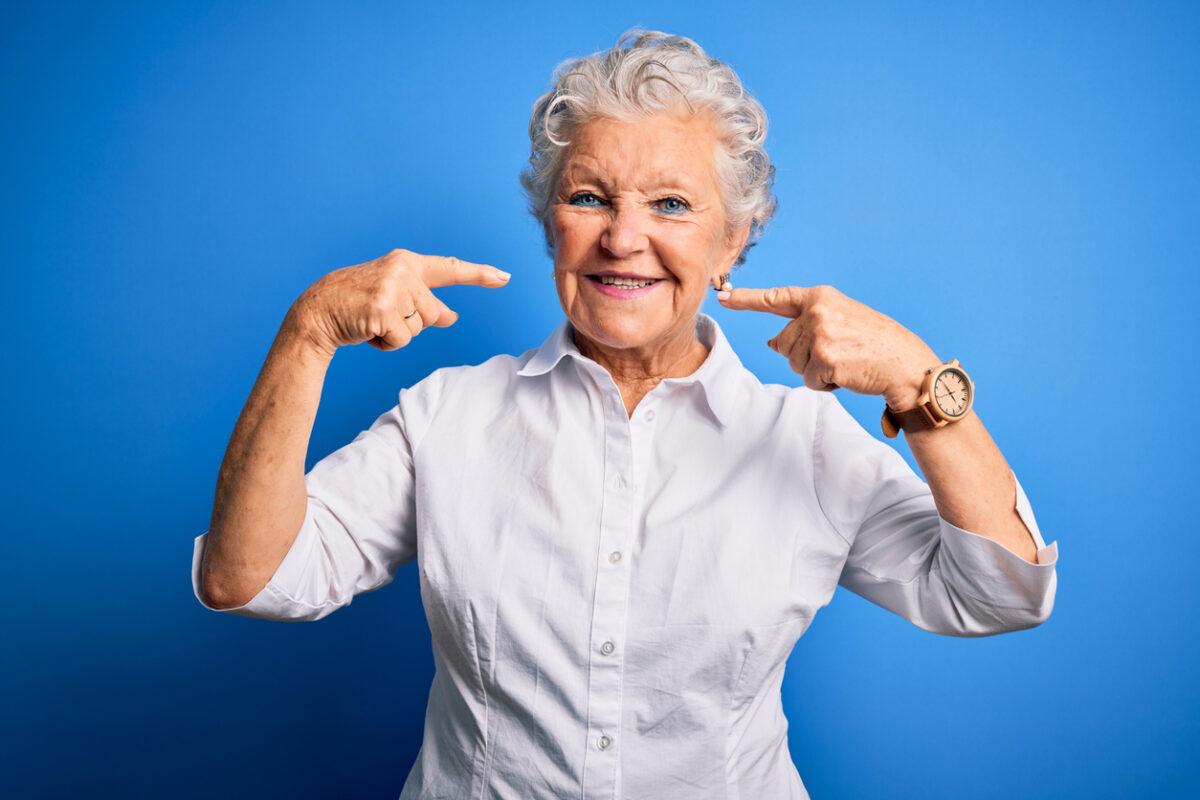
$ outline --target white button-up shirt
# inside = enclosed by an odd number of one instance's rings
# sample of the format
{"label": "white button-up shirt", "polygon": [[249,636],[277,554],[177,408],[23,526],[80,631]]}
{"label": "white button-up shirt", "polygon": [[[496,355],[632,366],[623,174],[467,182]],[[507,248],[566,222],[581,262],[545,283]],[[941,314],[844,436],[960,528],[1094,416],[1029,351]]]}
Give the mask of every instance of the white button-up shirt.
{"label": "white button-up shirt", "polygon": [[[608,372],[578,352],[566,322],[539,348],[516,358],[500,355],[479,366],[442,369],[399,395],[399,403],[355,440],[318,463],[307,476],[308,509],[296,541],[268,585],[237,614],[289,620],[314,620],[389,582],[400,565],[416,559],[436,663],[421,751],[400,798],[644,798],[807,798],[789,754],[780,690],[786,658],[838,583],[928,630],[954,635],[983,635],[1035,626],[1049,614],[1054,598],[1056,546],[1046,547],[1019,485],[1015,506],[1039,545],[1039,564],[1030,564],[994,542],[940,520],[929,491],[896,452],[864,431],[830,394],[761,383],[741,365],[714,321],[702,315],[696,331],[711,353],[694,375],[661,381],[629,416]],[[196,540],[193,577],[196,581],[204,536]]]}

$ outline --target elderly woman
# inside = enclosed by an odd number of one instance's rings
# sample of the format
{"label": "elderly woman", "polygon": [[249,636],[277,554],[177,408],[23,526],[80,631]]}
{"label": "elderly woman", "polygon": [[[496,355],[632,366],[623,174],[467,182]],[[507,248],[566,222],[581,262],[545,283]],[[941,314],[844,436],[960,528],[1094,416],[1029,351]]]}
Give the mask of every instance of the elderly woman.
{"label": "elderly woman", "polygon": [[[972,385],[958,362],[947,363],[899,323],[829,288],[732,289],[729,278],[774,212],[764,113],[731,70],[685,38],[635,32],[610,50],[564,64],[532,113],[530,165],[522,179],[547,239],[565,320],[542,345],[518,358],[500,355],[478,366],[442,369],[400,394],[398,405],[304,476],[305,454],[326,370],[337,348],[366,341],[383,350],[402,349],[427,328],[452,325],[458,317],[430,291],[453,283],[503,288],[510,276],[492,267],[401,251],[330,273],[303,293],[288,312],[232,437],[220,475],[210,532],[196,540],[194,575],[198,594],[213,608],[274,619],[314,620],[389,582],[399,566],[416,558],[436,663],[421,751],[402,798],[795,798],[807,796],[788,753],[779,686],[790,650],[839,583],[930,631],[970,637],[1032,627],[1046,618],[1053,602],[1055,546],[1045,547],[1019,485],[971,407]],[[804,389],[762,384],[742,366],[715,322],[698,311],[710,288],[728,309],[770,312],[789,320],[770,344],[803,377]],[[928,486],[890,449],[856,424],[829,392],[838,387],[883,397],[885,433],[903,429]]]}

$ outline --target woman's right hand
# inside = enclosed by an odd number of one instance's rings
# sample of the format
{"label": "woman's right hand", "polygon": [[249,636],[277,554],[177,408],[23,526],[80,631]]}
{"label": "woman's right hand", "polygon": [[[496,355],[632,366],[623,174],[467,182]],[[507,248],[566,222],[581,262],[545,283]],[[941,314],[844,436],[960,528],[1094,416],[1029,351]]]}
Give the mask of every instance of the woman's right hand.
{"label": "woman's right hand", "polygon": [[452,257],[422,255],[405,250],[394,250],[381,257],[365,263],[336,270],[324,276],[302,293],[292,307],[285,323],[295,326],[319,354],[331,358],[338,347],[366,342],[386,352],[404,347],[427,326],[446,327],[455,322],[459,316],[433,294],[430,289],[455,284],[469,284],[495,288],[505,286],[511,275],[491,266],[471,263]]}

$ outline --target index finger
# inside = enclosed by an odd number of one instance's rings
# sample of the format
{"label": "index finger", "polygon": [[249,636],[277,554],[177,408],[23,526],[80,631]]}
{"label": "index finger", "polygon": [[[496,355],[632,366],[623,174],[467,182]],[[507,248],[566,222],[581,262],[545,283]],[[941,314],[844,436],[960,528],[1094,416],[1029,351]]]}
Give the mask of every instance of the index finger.
{"label": "index finger", "polygon": [[807,295],[808,289],[804,287],[778,287],[769,289],[755,289],[739,288],[726,292],[722,291],[718,295],[718,299],[724,307],[734,310],[751,310],[771,313],[790,318],[796,318],[801,314]]}
{"label": "index finger", "polygon": [[504,286],[512,275],[492,266],[464,261],[452,256],[422,256],[427,287],[434,288],[457,284],[469,284],[495,288]]}

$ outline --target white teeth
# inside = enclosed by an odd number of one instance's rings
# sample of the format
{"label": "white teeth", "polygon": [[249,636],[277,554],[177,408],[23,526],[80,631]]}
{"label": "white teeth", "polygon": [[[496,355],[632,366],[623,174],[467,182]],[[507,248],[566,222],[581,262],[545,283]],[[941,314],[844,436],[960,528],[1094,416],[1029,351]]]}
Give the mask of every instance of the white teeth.
{"label": "white teeth", "polygon": [[622,288],[639,288],[648,286],[655,282],[654,280],[639,280],[627,278],[610,276],[598,276],[599,280],[602,284],[616,286]]}

